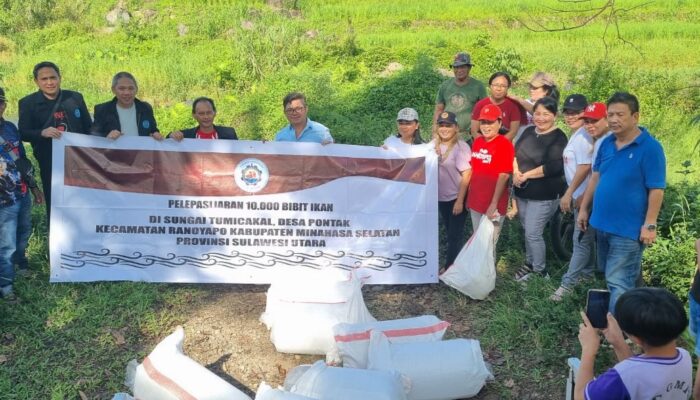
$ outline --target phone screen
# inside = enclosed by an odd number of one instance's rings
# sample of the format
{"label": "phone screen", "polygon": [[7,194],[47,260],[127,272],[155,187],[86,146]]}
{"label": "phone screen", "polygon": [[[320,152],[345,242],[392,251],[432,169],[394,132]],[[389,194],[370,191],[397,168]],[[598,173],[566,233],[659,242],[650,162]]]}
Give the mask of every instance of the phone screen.
{"label": "phone screen", "polygon": [[610,296],[609,290],[592,289],[588,291],[586,310],[586,314],[593,327],[603,329],[607,327],[607,318]]}

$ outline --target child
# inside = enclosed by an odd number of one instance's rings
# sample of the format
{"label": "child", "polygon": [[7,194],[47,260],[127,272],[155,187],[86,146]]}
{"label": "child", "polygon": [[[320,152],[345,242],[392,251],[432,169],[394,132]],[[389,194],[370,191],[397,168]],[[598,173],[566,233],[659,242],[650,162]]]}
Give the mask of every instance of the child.
{"label": "child", "polygon": [[[695,355],[700,357],[700,341],[698,337],[698,330],[700,327],[700,238],[695,243],[697,270],[689,293],[690,313],[690,330],[695,339]],[[699,366],[695,379],[695,383],[693,389],[693,397],[700,400],[700,368]]]}
{"label": "child", "polygon": [[[608,342],[612,345],[619,362],[612,368],[594,379],[593,372],[595,356],[600,345],[600,337],[597,329],[593,328],[587,317],[582,313],[583,322],[580,326],[578,337],[582,348],[581,361],[575,385],[575,399],[681,399],[686,400],[690,398],[692,385],[692,365],[690,356],[686,350],[676,347],[676,340],[689,324],[682,302],[664,288],[634,288],[620,296],[615,307],[615,318],[609,312],[607,318],[608,326],[603,332]],[[634,343],[643,348],[643,353],[637,356],[633,355],[623,336],[623,330]]]}

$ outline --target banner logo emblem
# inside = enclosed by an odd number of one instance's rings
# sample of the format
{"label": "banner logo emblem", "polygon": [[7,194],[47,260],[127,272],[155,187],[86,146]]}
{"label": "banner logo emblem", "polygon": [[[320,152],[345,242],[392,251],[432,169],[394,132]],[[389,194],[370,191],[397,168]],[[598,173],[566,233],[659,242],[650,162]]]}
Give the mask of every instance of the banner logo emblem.
{"label": "banner logo emblem", "polygon": [[249,158],[243,160],[237,164],[234,173],[234,178],[236,183],[239,188],[249,193],[255,193],[260,191],[265,188],[269,180],[269,172],[267,166],[260,160],[253,158]]}

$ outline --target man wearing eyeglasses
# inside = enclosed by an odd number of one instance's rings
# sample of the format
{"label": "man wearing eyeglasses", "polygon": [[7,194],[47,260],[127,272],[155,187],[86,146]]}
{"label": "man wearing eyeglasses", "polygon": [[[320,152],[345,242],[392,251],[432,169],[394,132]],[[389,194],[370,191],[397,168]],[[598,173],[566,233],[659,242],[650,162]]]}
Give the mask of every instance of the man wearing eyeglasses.
{"label": "man wearing eyeglasses", "polygon": [[437,135],[437,120],[439,115],[446,111],[452,112],[456,115],[460,133],[462,137],[471,139],[471,116],[473,107],[478,101],[487,97],[487,93],[484,84],[480,81],[470,77],[470,73],[472,65],[470,55],[464,51],[456,54],[451,65],[454,73],[454,77],[446,81],[440,86],[436,99],[435,111],[433,118],[433,136]]}
{"label": "man wearing eyeglasses", "polygon": [[305,97],[302,93],[296,92],[292,92],[285,96],[283,102],[284,112],[289,124],[276,133],[275,141],[290,142],[315,142],[324,145],[333,143],[333,139],[328,128],[320,123],[310,120],[307,116],[308,110]]}

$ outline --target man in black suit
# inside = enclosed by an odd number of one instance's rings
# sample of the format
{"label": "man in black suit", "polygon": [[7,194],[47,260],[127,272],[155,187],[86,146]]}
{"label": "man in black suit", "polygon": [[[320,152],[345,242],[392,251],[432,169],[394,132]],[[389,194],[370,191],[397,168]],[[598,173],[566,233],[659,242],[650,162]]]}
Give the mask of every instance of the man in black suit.
{"label": "man in black suit", "polygon": [[63,132],[90,134],[92,121],[82,95],[78,92],[61,89],[61,76],[58,66],[51,62],[45,61],[35,65],[33,72],[34,80],[39,90],[19,100],[19,129],[22,140],[28,142],[32,145],[34,155],[38,162],[46,204],[47,220],[50,224],[52,160],[52,140],[60,138]]}
{"label": "man in black suit", "polygon": [[115,96],[112,100],[95,106],[95,119],[92,129],[93,134],[105,137],[114,140],[122,136],[149,136],[159,141],[164,139],[159,131],[151,105],[136,98],[138,87],[135,77],[130,72],[119,72],[112,78],[112,91]]}

